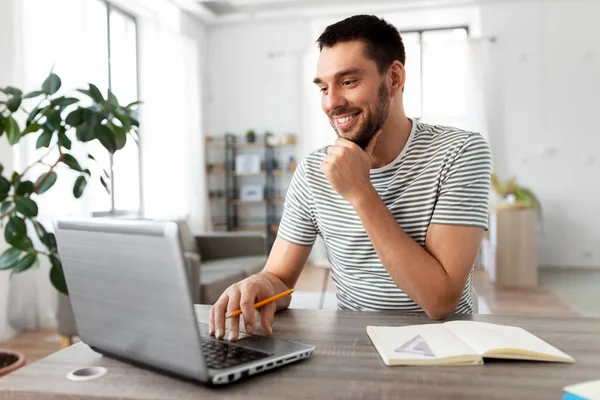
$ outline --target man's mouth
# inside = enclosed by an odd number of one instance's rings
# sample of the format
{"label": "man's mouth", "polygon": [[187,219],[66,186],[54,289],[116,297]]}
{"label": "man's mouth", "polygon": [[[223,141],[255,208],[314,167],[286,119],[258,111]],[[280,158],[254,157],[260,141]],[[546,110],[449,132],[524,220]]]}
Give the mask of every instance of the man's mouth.
{"label": "man's mouth", "polygon": [[338,129],[345,130],[351,127],[356,121],[360,112],[356,112],[358,113],[343,115],[345,116],[334,117],[335,122]]}

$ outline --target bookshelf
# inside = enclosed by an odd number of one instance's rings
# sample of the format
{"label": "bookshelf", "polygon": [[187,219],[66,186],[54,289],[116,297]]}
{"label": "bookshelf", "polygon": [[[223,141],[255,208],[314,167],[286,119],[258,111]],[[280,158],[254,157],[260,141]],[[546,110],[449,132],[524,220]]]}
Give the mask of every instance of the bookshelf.
{"label": "bookshelf", "polygon": [[206,170],[210,205],[214,229],[218,231],[249,231],[266,233],[269,252],[276,237],[287,187],[296,167],[295,152],[295,135],[286,135],[278,137],[270,133],[257,137],[255,142],[247,142],[245,135],[236,135],[228,133],[221,137],[208,137],[206,143]]}

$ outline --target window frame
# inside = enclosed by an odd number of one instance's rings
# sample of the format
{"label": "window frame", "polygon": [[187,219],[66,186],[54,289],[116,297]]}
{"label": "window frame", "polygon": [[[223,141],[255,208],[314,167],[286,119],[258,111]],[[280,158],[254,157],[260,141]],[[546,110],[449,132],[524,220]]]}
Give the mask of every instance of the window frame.
{"label": "window frame", "polygon": [[[143,182],[142,157],[141,144],[142,140],[139,128],[137,141],[138,157],[139,185],[139,206],[137,209],[123,210],[115,208],[114,175],[114,171],[113,154],[110,154],[109,161],[110,185],[110,192],[111,204],[109,210],[98,211],[92,212],[92,217],[140,217],[144,215],[143,191]],[[108,89],[112,91],[111,40],[111,26],[110,17],[112,11],[122,14],[124,17],[133,21],[135,28],[135,53],[136,67],[135,71],[136,77],[136,96],[139,100],[140,94],[140,84],[139,24],[136,16],[107,0],[100,0],[106,5],[106,28],[108,79]]]}

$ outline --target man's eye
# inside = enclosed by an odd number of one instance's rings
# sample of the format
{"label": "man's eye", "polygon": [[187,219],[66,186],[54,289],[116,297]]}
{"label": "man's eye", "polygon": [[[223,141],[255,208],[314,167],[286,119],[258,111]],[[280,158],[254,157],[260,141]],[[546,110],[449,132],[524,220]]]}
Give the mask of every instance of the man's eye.
{"label": "man's eye", "polygon": [[355,80],[347,80],[342,83],[342,84],[348,86],[346,85],[350,85],[356,82]]}
{"label": "man's eye", "polygon": [[327,88],[325,87],[323,87],[318,90],[322,93],[323,93],[327,91]]}

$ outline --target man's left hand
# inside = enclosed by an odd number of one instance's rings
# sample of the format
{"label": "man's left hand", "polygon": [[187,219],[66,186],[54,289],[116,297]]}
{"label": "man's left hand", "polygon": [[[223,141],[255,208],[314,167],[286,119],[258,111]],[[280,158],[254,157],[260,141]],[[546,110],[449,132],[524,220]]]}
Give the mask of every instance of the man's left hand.
{"label": "man's left hand", "polygon": [[371,139],[365,150],[351,141],[341,138],[337,138],[332,146],[328,147],[326,155],[323,162],[320,167],[326,178],[339,195],[351,203],[355,201],[370,183],[370,172],[372,161],[372,154],[378,138],[382,131],[380,129]]}

